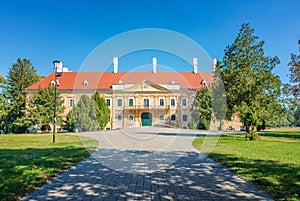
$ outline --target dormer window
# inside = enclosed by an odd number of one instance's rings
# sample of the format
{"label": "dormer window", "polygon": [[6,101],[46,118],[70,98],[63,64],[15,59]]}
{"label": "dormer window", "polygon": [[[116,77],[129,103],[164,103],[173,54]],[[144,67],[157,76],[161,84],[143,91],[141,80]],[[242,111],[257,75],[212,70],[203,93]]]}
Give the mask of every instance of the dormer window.
{"label": "dormer window", "polygon": [[50,83],[50,85],[55,86],[55,84],[56,84],[54,80],[53,79]]}
{"label": "dormer window", "polygon": [[170,84],[174,85],[176,83],[174,82],[176,81],[172,80],[171,79]]}
{"label": "dormer window", "polygon": [[201,83],[201,84],[205,86],[207,84],[206,80],[202,80]]}
{"label": "dormer window", "polygon": [[86,80],[84,80],[83,84],[84,86],[88,86],[88,81]]}
{"label": "dormer window", "polygon": [[120,79],[118,83],[120,84],[123,84],[123,81],[121,80]]}

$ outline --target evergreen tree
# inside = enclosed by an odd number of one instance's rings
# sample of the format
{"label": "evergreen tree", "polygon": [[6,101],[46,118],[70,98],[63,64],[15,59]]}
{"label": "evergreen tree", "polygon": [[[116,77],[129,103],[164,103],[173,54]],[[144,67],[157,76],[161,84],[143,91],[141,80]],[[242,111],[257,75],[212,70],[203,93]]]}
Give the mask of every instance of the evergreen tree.
{"label": "evergreen tree", "polygon": [[12,65],[8,72],[6,90],[8,97],[9,101],[11,105],[8,117],[7,116],[8,123],[12,132],[24,132],[26,128],[18,126],[20,124],[15,124],[16,120],[24,116],[26,107],[26,98],[25,94],[24,89],[40,80],[41,77],[37,74],[35,69],[29,60],[25,59],[22,60],[18,58],[16,63]]}
{"label": "evergreen tree", "polygon": [[203,129],[208,130],[209,128],[212,114],[211,93],[208,87],[204,87],[197,91],[194,101],[192,105],[191,114],[192,119],[189,123],[189,128],[198,129]]}
{"label": "evergreen tree", "polygon": [[67,126],[68,131],[74,131],[75,126],[74,119],[74,115],[72,110],[70,111],[69,112],[66,117],[65,124],[66,128]]}
{"label": "evergreen tree", "polygon": [[270,107],[270,105],[275,104],[280,106],[278,98],[281,92],[280,90],[281,84],[279,77],[274,75],[272,71],[279,63],[279,59],[276,57],[269,57],[264,55],[263,44],[264,46],[264,41],[257,41],[258,37],[254,35],[254,28],[253,30],[247,22],[247,24],[243,24],[233,44],[225,48],[225,54],[223,60],[217,67],[217,72],[223,81],[227,100],[227,118],[231,118],[234,113],[238,113],[242,122],[245,124],[247,131],[247,137],[253,139],[257,137],[256,128],[262,125],[264,118],[272,118],[270,114],[279,109]]}
{"label": "evergreen tree", "polygon": [[5,91],[6,83],[7,85],[7,81],[1,74],[0,76],[0,132],[5,132],[5,133],[9,132],[8,124],[7,122],[7,118],[9,113],[10,107],[10,105],[8,101],[7,94]]}
{"label": "evergreen tree", "polygon": [[[37,92],[33,94],[32,95],[28,101],[27,109],[26,114],[25,116],[16,120],[15,124],[20,127],[26,127],[26,128],[33,125],[37,125],[40,128],[49,128],[49,124],[53,124],[54,120],[54,113],[53,115],[54,108],[54,104],[53,100],[54,96],[54,87],[50,86],[44,89],[40,88],[39,88]],[[60,95],[61,94],[57,92],[56,101],[56,102],[57,124],[62,123],[62,120],[61,115],[63,114],[64,110],[63,101]]]}
{"label": "evergreen tree", "polygon": [[110,110],[106,104],[105,101],[105,99],[99,95],[98,90],[94,95],[95,107],[95,111],[97,119],[98,124],[100,129],[103,130],[109,121],[110,119]]}
{"label": "evergreen tree", "polygon": [[74,118],[75,128],[79,129],[81,131],[94,131],[99,129],[98,123],[96,118],[95,105],[95,101],[88,96],[86,95],[82,95],[78,103],[74,108],[73,110],[74,114]]}

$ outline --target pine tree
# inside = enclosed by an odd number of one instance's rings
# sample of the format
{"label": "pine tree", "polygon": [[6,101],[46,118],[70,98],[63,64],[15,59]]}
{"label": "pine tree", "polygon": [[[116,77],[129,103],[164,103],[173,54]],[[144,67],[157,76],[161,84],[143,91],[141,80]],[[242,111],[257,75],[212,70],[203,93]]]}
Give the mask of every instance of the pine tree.
{"label": "pine tree", "polygon": [[106,104],[105,101],[105,99],[99,95],[98,91],[94,94],[95,106],[95,110],[98,124],[100,129],[103,130],[109,121],[110,119],[110,110]]}
{"label": "pine tree", "polygon": [[81,131],[94,131],[99,129],[98,123],[96,119],[95,105],[95,101],[88,96],[86,95],[82,95],[78,103],[74,108],[73,110],[74,114],[74,118],[75,128],[79,129]]}
{"label": "pine tree", "polygon": [[24,90],[27,87],[35,83],[42,78],[37,74],[35,69],[29,60],[25,59],[22,60],[18,58],[16,63],[12,65],[12,66],[9,70],[7,78],[7,85],[6,90],[11,106],[8,117],[8,123],[12,132],[24,132],[26,128],[18,126],[19,125],[14,123],[18,119],[24,116],[26,107],[26,96]]}
{"label": "pine tree", "polygon": [[[27,127],[35,125],[39,127],[39,128],[43,128],[43,127],[47,128],[51,127],[48,125],[53,124],[54,120],[54,114],[53,116],[54,106],[53,98],[54,96],[54,88],[51,86],[48,87],[43,89],[44,88],[39,88],[37,92],[33,94],[32,95],[28,101],[27,110],[26,115],[21,118],[17,119],[15,123],[16,124],[20,127]],[[63,101],[60,95],[60,93],[57,93],[56,100],[56,111],[58,123],[62,123],[62,115],[64,110]]]}
{"label": "pine tree", "polygon": [[252,29],[248,23],[245,24],[243,24],[233,44],[225,48],[225,54],[223,60],[219,66],[217,66],[217,72],[223,81],[227,100],[227,118],[231,118],[234,113],[238,113],[242,122],[244,123],[247,129],[248,136],[257,136],[256,134],[257,126],[262,125],[263,121],[270,117],[272,113],[276,108],[271,108],[270,103],[279,104],[279,99],[281,83],[279,77],[273,74],[272,71],[279,62],[279,58],[266,56],[265,57],[263,47],[265,41],[257,41],[258,37],[254,35],[254,29]]}
{"label": "pine tree", "polygon": [[7,81],[1,74],[0,76],[0,131],[1,133],[4,132],[6,133],[9,132],[9,127],[6,125],[8,125],[7,118],[9,113],[10,107],[10,105],[8,101],[7,94],[5,91],[6,83],[7,85]]}

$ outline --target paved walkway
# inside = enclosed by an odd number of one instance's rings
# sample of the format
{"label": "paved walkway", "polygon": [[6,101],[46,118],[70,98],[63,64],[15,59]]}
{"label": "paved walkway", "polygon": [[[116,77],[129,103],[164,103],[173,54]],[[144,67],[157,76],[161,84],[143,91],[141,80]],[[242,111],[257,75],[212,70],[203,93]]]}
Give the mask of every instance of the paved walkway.
{"label": "paved walkway", "polygon": [[[99,142],[99,149],[91,155],[91,157],[85,161],[79,163],[40,188],[21,200],[107,200],[111,201],[122,200],[273,200],[270,196],[263,191],[258,189],[253,185],[243,180],[193,149],[191,143],[196,136],[201,135],[189,130],[182,130],[145,127],[147,128],[135,128],[123,130],[100,133],[87,133],[82,135],[96,138]],[[207,138],[204,149],[209,150],[214,146],[216,138]]]}

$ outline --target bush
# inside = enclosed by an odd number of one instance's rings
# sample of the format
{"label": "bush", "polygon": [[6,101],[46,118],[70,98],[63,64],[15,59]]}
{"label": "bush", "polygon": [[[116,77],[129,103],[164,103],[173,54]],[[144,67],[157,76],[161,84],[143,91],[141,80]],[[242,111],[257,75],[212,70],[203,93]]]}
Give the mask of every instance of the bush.
{"label": "bush", "polygon": [[260,135],[255,131],[250,131],[246,133],[246,138],[248,138],[250,140],[260,140]]}
{"label": "bush", "polygon": [[198,129],[200,129],[209,130],[210,126],[210,122],[209,121],[204,119],[205,120],[200,120],[198,124]]}

